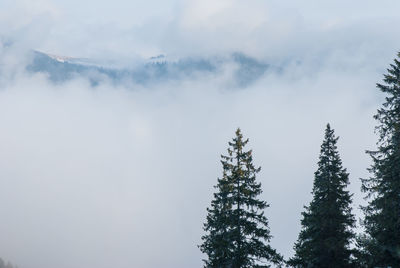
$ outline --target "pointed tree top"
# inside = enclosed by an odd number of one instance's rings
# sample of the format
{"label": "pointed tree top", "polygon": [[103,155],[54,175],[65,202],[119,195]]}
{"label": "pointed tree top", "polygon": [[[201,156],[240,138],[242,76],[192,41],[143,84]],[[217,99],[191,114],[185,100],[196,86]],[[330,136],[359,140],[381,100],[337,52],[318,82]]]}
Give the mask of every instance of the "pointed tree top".
{"label": "pointed tree top", "polygon": [[337,137],[336,139],[334,132],[335,132],[333,128],[331,128],[331,126],[328,122],[325,130],[325,140],[332,139],[332,140],[336,140],[339,138]]}
{"label": "pointed tree top", "polygon": [[242,137],[241,129],[238,127],[235,133],[238,138],[239,136]]}
{"label": "pointed tree top", "polygon": [[330,123],[327,123],[326,130],[330,130],[331,128]]}
{"label": "pointed tree top", "polygon": [[325,131],[325,136],[329,136],[334,133],[334,131],[331,127],[330,123],[327,123]]}

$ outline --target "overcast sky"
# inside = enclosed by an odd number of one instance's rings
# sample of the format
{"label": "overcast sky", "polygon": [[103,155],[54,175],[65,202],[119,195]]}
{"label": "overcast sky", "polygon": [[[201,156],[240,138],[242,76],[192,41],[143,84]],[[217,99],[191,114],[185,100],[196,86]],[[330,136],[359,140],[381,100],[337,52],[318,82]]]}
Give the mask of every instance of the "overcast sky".
{"label": "overcast sky", "polygon": [[[31,1],[1,0],[0,5],[0,256],[17,264],[22,268],[98,268],[167,267],[174,268],[201,267],[203,256],[197,247],[203,234],[202,227],[217,179],[223,173],[219,159],[238,126],[249,140],[249,148],[253,148],[255,163],[263,168],[257,179],[262,183],[264,191],[261,197],[271,205],[266,212],[270,222],[272,245],[287,258],[293,254],[292,248],[300,229],[301,212],[311,199],[312,182],[326,123],[330,122],[340,139],[338,146],[344,165],[350,173],[350,189],[354,194],[355,209],[362,203],[359,178],[368,176],[367,169],[371,161],[364,151],[375,147],[373,115],[384,97],[374,87],[400,48],[399,22],[400,2],[395,0],[369,1],[297,1],[185,0],[112,1],[44,0]],[[150,86],[101,84],[94,89],[83,77],[60,84],[51,83],[44,74],[30,74],[25,71],[30,49],[61,55],[120,61],[125,64],[161,54],[172,58],[225,56],[238,51],[272,64],[288,63],[283,74],[268,74],[243,89],[229,89],[235,66],[228,66],[218,75],[171,81]]]}

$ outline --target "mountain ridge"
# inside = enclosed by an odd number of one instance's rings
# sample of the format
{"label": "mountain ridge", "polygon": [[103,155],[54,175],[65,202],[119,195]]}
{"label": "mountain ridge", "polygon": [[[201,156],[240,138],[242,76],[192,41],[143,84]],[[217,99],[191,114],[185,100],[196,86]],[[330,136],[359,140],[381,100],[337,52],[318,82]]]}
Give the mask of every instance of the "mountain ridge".
{"label": "mountain ridge", "polygon": [[232,54],[226,57],[214,57],[210,58],[192,57],[181,58],[174,61],[169,60],[165,55],[160,55],[150,58],[142,63],[137,64],[133,67],[114,67],[89,58],[77,58],[46,53],[35,49],[32,53],[32,59],[25,69],[32,73],[45,73],[52,82],[57,83],[62,83],[77,77],[83,77],[88,79],[93,87],[106,80],[116,84],[127,82],[145,85],[186,78],[194,78],[200,75],[214,75],[222,73],[225,67],[232,65],[234,68],[234,84],[239,87],[245,87],[256,81],[268,71],[281,71],[281,68],[274,66],[238,52]]}

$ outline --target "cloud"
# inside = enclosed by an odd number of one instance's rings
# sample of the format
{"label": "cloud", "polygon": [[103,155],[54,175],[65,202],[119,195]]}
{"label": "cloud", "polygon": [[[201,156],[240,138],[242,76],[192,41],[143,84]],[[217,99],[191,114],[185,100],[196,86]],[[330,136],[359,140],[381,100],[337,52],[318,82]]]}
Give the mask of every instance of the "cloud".
{"label": "cloud", "polygon": [[[297,234],[302,205],[309,201],[312,180],[324,126],[329,120],[342,138],[339,144],[345,165],[351,171],[352,191],[357,193],[359,188],[358,178],[365,175],[369,161],[362,151],[374,145],[372,114],[377,104],[373,85],[376,77],[366,73],[344,74],[327,70],[311,78],[292,79],[286,77],[270,76],[243,90],[233,91],[217,87],[218,81],[191,80],[166,83],[153,88],[137,88],[115,87],[106,84],[93,88],[85,80],[74,80],[57,86],[49,82],[41,75],[21,76],[0,92],[0,122],[2,129],[0,136],[1,208],[4,220],[0,224],[0,234],[6,242],[0,249],[5,256],[24,267],[82,267],[87,266],[108,267],[112,265],[119,267],[200,267],[202,257],[196,246],[200,241],[206,208],[209,204],[217,177],[221,175],[219,156],[225,149],[237,126],[241,126],[255,153],[255,162],[264,169],[259,177],[264,189],[263,198],[272,204],[266,213],[270,219],[274,245],[288,257]],[[361,198],[357,195],[357,205]]]}
{"label": "cloud", "polygon": [[[237,127],[241,127],[245,136],[250,138],[249,146],[254,149],[255,163],[263,167],[259,177],[265,191],[261,197],[272,205],[267,211],[273,238],[272,245],[289,258],[298,233],[302,207],[310,201],[313,176],[325,125],[329,121],[340,137],[339,150],[351,177],[350,190],[355,193],[355,207],[363,202],[358,178],[368,176],[366,169],[371,162],[363,150],[373,148],[377,137],[373,133],[374,122],[372,117],[382,98],[374,87],[395,54],[399,38],[389,26],[398,20],[389,11],[386,18],[382,7],[373,6],[354,13],[355,4],[342,11],[343,0],[318,7],[280,4],[275,1],[245,3],[240,1],[202,2],[157,2],[160,8],[154,11],[138,2],[126,3],[99,3],[101,13],[94,15],[92,3],[77,7],[76,2],[43,2],[43,8],[14,4],[10,15],[2,12],[1,36],[0,57],[0,209],[2,216],[0,231],[2,256],[23,268],[64,267],[200,267],[202,256],[197,246],[203,233],[202,227],[217,179],[222,173],[219,157],[225,150]],[[284,67],[282,73],[268,73],[250,85],[241,89],[229,87],[235,74],[234,66],[227,65],[223,72],[213,76],[188,77],[145,86],[104,82],[93,88],[83,77],[54,85],[41,73],[26,73],[27,51],[33,48],[68,56],[123,58],[144,57],[162,52],[178,57],[190,56],[227,55],[234,51],[240,51],[264,61]],[[336,11],[326,17],[327,9]],[[383,21],[369,19],[385,16]]]}
{"label": "cloud", "polygon": [[0,33],[42,51],[69,56],[132,60],[137,56],[148,57],[164,54],[174,57],[201,55],[212,55],[239,51],[254,56],[275,60],[303,55],[323,56],[329,49],[346,50],[351,46],[357,52],[359,45],[375,54],[382,45],[395,50],[398,39],[392,26],[398,24],[399,20],[395,10],[399,3],[387,0],[383,2],[363,2],[357,1],[350,4],[343,1],[332,1],[322,4],[316,1],[304,3],[254,0],[249,3],[238,0],[226,1],[200,1],[196,0],[184,1],[175,0],[165,1],[119,1],[115,2],[97,1],[87,1],[81,3],[75,0],[69,1],[43,1],[39,3],[19,0],[6,2],[1,16],[2,26]]}

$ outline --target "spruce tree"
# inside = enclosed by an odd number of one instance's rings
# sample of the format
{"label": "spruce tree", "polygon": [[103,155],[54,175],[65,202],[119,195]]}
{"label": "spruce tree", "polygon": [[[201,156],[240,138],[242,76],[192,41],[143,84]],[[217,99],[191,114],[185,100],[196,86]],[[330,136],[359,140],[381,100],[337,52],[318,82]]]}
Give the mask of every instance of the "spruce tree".
{"label": "spruce tree", "polygon": [[258,196],[262,193],[261,184],[256,181],[256,175],[260,172],[260,167],[256,168],[253,163],[252,150],[246,151],[244,148],[248,142],[248,139],[244,140],[240,130],[241,129],[237,129],[235,138],[229,143],[228,155],[221,155],[221,161],[223,168],[223,173],[222,178],[218,179],[218,183],[215,187],[217,190],[211,203],[211,207],[207,209],[208,213],[204,227],[206,234],[202,237],[203,243],[199,246],[201,251],[206,254],[208,258],[204,262],[204,267],[226,268],[267,267],[272,263],[279,265],[283,260],[282,256],[277,253],[269,244],[271,237],[267,219],[263,211],[269,206],[266,202],[258,199]]}
{"label": "spruce tree", "polygon": [[366,231],[366,236],[362,237],[361,241],[364,263],[369,267],[400,267],[400,60],[400,52],[397,58],[387,71],[382,84],[377,83],[377,88],[386,95],[385,101],[374,117],[379,122],[376,131],[379,135],[376,151],[367,151],[372,158],[373,164],[369,170],[372,175],[370,178],[362,179],[362,191],[366,192],[366,199],[370,201],[367,206],[363,208],[365,216],[363,223]]}
{"label": "spruce tree", "polygon": [[305,210],[302,214],[303,217],[301,221],[302,228],[297,241],[294,246],[295,256],[288,261],[288,264],[293,267],[352,267],[352,251],[350,248],[350,244],[354,236],[352,229],[355,224],[355,218],[351,211],[351,195],[346,189],[349,183],[349,175],[343,167],[336,145],[338,138],[334,136],[334,131],[328,123],[325,132],[325,137],[321,147],[317,171],[315,172],[313,188],[312,192],[313,198],[309,206],[305,206]]}

